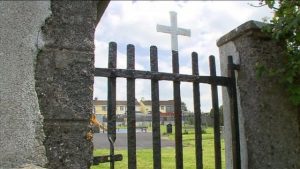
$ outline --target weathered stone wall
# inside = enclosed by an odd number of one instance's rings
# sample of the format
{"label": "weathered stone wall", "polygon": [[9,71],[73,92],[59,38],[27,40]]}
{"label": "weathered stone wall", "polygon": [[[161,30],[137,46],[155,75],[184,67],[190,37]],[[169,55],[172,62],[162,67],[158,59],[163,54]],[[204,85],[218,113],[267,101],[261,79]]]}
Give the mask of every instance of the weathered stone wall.
{"label": "weathered stone wall", "polygon": [[43,43],[39,35],[41,27],[44,23],[46,18],[51,14],[50,7],[50,1],[44,1],[40,2],[34,1],[0,1],[0,64],[0,168],[17,168],[29,164],[32,166],[45,166],[47,160],[44,145],[43,147],[44,133],[42,124],[43,119],[40,113],[37,95],[35,89],[34,70],[34,66],[38,52],[38,47],[42,47]]}
{"label": "weathered stone wall", "polygon": [[39,168],[43,167],[59,169],[78,168],[82,169],[90,167],[92,158],[92,141],[85,138],[90,129],[89,120],[92,110],[92,102],[94,59],[94,34],[95,28],[110,1],[0,1],[0,8],[1,17],[0,28],[1,40],[0,51],[0,157],[0,168]]}
{"label": "weathered stone wall", "polygon": [[[300,147],[299,114],[297,108],[291,105],[286,94],[283,86],[278,83],[279,79],[264,77],[260,80],[256,76],[255,64],[259,62],[271,67],[275,68],[282,63],[281,56],[284,53],[280,44],[273,41],[265,34],[260,31],[262,23],[249,21],[222,37],[217,43],[220,48],[220,55],[222,75],[227,76],[227,56],[232,55],[236,63],[240,64],[240,70],[236,71],[239,109],[242,158],[243,169],[300,169]],[[225,88],[223,91],[224,108],[225,128],[225,138],[231,139],[230,135],[230,117],[229,113],[228,96]],[[226,141],[227,168],[232,168],[230,148],[231,141]]]}
{"label": "weathered stone wall", "polygon": [[46,167],[56,169],[79,169],[89,168],[92,161],[92,141],[86,139],[86,134],[90,131],[89,121],[92,110],[93,83],[94,73],[94,36],[95,28],[98,22],[97,10],[100,1],[51,1],[51,7],[52,15],[47,19],[46,24],[42,27],[42,32],[45,43],[44,47],[38,54],[36,70],[36,89],[38,96],[40,109],[44,118],[44,129],[46,137],[44,144],[49,162]]}

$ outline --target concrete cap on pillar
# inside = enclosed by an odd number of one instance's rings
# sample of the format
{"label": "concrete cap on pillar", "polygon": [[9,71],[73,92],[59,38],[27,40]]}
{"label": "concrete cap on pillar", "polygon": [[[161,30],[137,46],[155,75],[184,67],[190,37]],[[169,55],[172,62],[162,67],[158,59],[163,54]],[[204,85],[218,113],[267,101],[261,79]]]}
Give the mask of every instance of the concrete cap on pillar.
{"label": "concrete cap on pillar", "polygon": [[229,41],[231,41],[244,34],[249,31],[257,30],[259,31],[264,26],[268,24],[262,22],[251,20],[247,22],[234,29],[217,40],[217,46],[219,47],[228,42]]}

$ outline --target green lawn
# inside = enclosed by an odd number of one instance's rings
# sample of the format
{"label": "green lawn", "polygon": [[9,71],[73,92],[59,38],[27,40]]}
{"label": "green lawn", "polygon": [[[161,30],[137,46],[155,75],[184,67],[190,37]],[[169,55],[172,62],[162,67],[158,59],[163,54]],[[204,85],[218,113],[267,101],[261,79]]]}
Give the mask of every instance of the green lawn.
{"label": "green lawn", "polygon": [[[206,128],[206,133],[202,134],[203,140],[202,142],[203,146],[203,161],[204,169],[214,169],[214,143],[213,128]],[[188,130],[188,134],[183,134],[183,145],[184,167],[186,169],[195,169],[196,162],[195,161],[195,146],[194,134],[192,130]],[[152,157],[152,149],[137,149],[137,169],[149,169],[153,168]],[[161,148],[162,152],[162,168],[167,169],[175,169],[175,148],[171,147]],[[115,162],[115,169],[126,169],[128,160],[127,155],[127,150],[125,149],[123,150],[115,150],[115,154],[123,154],[123,161]],[[94,150],[94,155],[105,155],[109,154],[109,149]],[[109,169],[109,163],[102,164],[97,166],[93,166],[92,169]],[[222,140],[222,162],[223,168],[225,168],[224,147],[224,140]],[[174,134],[168,135],[169,139],[174,140]],[[166,132],[165,131],[165,126],[162,127],[162,133]],[[174,133],[174,129],[173,132]]]}

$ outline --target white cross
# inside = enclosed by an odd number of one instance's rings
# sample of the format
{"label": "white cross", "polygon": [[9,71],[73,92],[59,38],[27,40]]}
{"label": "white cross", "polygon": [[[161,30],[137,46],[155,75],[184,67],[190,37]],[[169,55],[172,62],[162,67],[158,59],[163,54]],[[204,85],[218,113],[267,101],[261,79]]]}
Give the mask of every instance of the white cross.
{"label": "white cross", "polygon": [[191,32],[190,29],[178,28],[177,25],[177,13],[173,11],[170,11],[170,14],[171,26],[166,26],[157,24],[156,31],[157,29],[157,32],[167,33],[171,34],[171,44],[172,50],[177,51],[178,51],[178,35],[188,36],[189,37],[191,36]]}

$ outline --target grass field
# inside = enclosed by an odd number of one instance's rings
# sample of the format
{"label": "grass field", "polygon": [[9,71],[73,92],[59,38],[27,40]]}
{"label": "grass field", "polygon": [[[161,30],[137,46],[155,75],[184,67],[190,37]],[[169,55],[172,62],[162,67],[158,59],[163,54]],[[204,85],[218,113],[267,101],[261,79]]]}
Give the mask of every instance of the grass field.
{"label": "grass field", "polygon": [[[213,129],[208,127],[202,135],[203,139],[202,143],[203,145],[203,163],[204,169],[214,169],[214,142]],[[195,169],[196,162],[195,161],[195,141],[194,132],[189,129],[187,134],[183,134],[183,145],[184,167],[186,169]],[[149,169],[153,168],[152,157],[152,149],[137,149],[137,169]],[[162,153],[162,169],[175,169],[175,147],[165,147],[161,149]],[[115,162],[115,169],[126,169],[128,161],[127,154],[127,149],[121,150],[115,150],[115,154],[123,154],[123,160],[121,161]],[[94,155],[109,155],[109,149],[94,150]],[[109,169],[109,163],[103,163],[97,166],[93,166],[92,169]],[[224,169],[225,164],[224,151],[224,142],[222,139],[222,164]],[[172,134],[167,136],[169,139],[174,140],[174,134]],[[164,133],[165,131],[165,126],[163,126],[161,132]]]}

